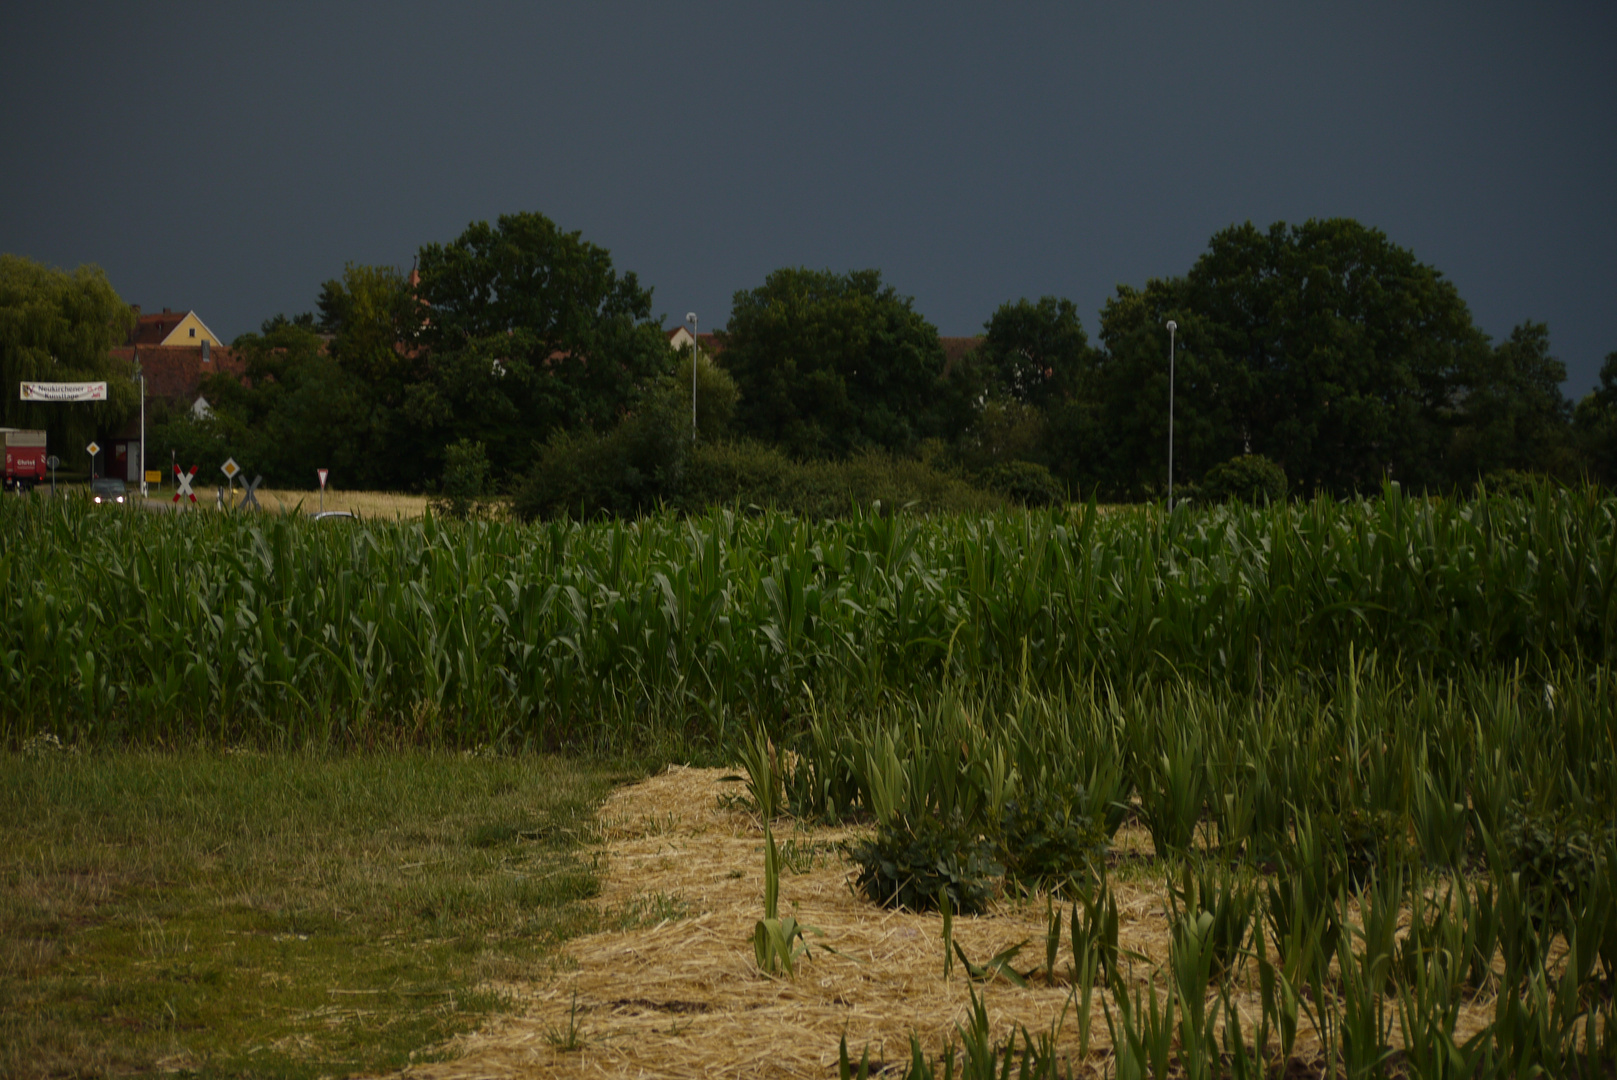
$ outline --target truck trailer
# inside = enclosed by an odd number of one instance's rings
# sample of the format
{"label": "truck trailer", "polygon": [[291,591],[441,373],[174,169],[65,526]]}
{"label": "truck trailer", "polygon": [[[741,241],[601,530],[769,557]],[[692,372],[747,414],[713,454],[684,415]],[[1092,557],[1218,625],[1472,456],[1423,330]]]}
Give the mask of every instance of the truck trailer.
{"label": "truck trailer", "polygon": [[0,428],[0,434],[4,437],[5,459],[4,489],[8,491],[27,492],[45,480],[47,467],[46,431]]}

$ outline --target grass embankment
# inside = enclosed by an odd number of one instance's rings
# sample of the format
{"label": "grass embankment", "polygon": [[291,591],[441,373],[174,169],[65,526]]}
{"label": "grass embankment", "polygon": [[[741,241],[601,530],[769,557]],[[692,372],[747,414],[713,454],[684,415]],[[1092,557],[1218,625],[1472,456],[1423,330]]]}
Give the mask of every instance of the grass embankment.
{"label": "grass embankment", "polygon": [[406,753],[356,757],[251,755],[46,752],[0,757],[0,1075],[22,1077],[179,1071],[218,1076],[314,1076],[402,1067],[503,1004],[488,984],[533,977],[553,963],[558,943],[600,926],[597,876],[581,847],[594,809],[617,775],[612,769],[540,757],[489,759],[461,755]]}

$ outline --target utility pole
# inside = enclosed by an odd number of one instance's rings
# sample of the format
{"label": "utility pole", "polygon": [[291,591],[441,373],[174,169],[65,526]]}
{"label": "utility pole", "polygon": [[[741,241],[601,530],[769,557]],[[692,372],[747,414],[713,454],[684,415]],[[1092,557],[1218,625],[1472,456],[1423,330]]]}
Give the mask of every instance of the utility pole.
{"label": "utility pole", "polygon": [[147,497],[148,493],[145,464],[145,420],[146,386],[142,367],[136,350],[134,354],[134,361],[135,373],[140,382],[141,395],[140,412],[140,436],[138,470],[139,474],[139,489],[143,499]]}
{"label": "utility pole", "polygon": [[1173,503],[1173,438],[1174,416],[1174,354],[1177,325],[1175,321],[1169,320],[1166,325],[1170,332],[1170,390],[1169,413],[1168,454],[1168,478],[1167,501],[1168,509],[1171,514]]}
{"label": "utility pole", "polygon": [[697,333],[698,319],[696,313],[691,312],[686,315],[686,322],[691,326],[692,344],[692,396],[691,400],[692,410],[692,442],[694,447],[696,442],[697,408]]}

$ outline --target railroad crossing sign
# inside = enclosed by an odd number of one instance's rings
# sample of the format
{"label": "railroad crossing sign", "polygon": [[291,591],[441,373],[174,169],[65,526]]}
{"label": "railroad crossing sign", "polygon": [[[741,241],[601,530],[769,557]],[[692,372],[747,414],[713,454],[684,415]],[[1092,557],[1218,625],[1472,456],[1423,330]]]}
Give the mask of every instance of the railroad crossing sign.
{"label": "railroad crossing sign", "polygon": [[174,470],[178,487],[172,501],[178,504],[182,497],[188,497],[191,503],[196,504],[196,495],[191,491],[191,486],[197,471],[197,466],[192,466],[188,472],[183,471],[176,463]]}
{"label": "railroad crossing sign", "polygon": [[239,465],[235,462],[233,458],[229,458],[221,467],[221,471],[231,480],[241,471]]}
{"label": "railroad crossing sign", "polygon": [[244,510],[249,506],[260,509],[262,508],[256,499],[255,492],[262,482],[263,478],[261,474],[249,482],[244,482],[244,497],[238,509]]}
{"label": "railroad crossing sign", "polygon": [[88,453],[93,457],[101,450],[98,443],[92,440],[86,448]]}

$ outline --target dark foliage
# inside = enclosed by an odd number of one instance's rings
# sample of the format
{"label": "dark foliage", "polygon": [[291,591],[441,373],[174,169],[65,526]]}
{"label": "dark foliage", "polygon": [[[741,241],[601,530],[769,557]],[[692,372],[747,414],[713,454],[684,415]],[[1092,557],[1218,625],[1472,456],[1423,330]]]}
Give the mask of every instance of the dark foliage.
{"label": "dark foliage", "polygon": [[1035,795],[1007,801],[1002,814],[999,842],[999,856],[1009,876],[1026,883],[1092,880],[1104,872],[1109,838],[1101,822],[1083,814],[1067,801]]}
{"label": "dark foliage", "polygon": [[760,287],[736,292],[719,360],[735,380],[741,395],[735,423],[741,435],[777,445],[799,457],[841,456],[867,447],[906,451],[928,436],[955,434],[966,405],[959,387],[944,378],[944,355],[936,330],[873,269],[845,274],[788,267],[771,273]]}
{"label": "dark foliage", "polygon": [[1005,868],[995,858],[993,842],[965,825],[957,814],[947,820],[927,815],[912,823],[901,820],[879,827],[874,839],[856,842],[848,852],[858,867],[856,883],[865,896],[880,905],[918,911],[935,910],[940,892],[946,892],[954,912],[980,914],[994,895]]}
{"label": "dark foliage", "polygon": [[1209,502],[1222,502],[1234,500],[1256,503],[1283,501],[1287,490],[1287,480],[1283,469],[1262,455],[1244,454],[1215,466],[1204,476],[1198,487],[1199,498]]}
{"label": "dark foliage", "polygon": [[1066,493],[1062,486],[1044,465],[1026,461],[1014,461],[994,466],[981,476],[983,486],[1023,506],[1038,507],[1057,505],[1065,501]]}

